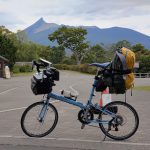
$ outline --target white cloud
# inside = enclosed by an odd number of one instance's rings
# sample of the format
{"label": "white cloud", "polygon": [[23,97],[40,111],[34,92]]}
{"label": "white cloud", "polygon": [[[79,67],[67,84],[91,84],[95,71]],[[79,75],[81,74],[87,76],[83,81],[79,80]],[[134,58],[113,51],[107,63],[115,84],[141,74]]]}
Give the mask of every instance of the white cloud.
{"label": "white cloud", "polygon": [[82,0],[42,0],[44,1],[38,0],[0,0],[0,25],[4,25],[14,31],[14,30],[19,29],[23,29],[27,27],[33,23],[41,17],[43,17],[48,22],[52,22],[60,24],[77,25],[93,25],[98,26],[101,28],[106,28],[114,26],[118,26],[130,28],[146,34],[150,36],[150,29],[149,31],[150,23],[150,0],[125,0],[127,1],[121,0]]}

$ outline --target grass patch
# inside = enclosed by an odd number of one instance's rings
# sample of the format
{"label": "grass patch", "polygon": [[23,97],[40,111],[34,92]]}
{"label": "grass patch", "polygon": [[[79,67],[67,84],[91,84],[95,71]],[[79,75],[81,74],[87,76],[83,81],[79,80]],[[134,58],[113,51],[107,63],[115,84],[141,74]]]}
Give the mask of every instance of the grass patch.
{"label": "grass patch", "polygon": [[150,86],[138,86],[133,88],[135,89],[134,90],[149,91],[150,91]]}

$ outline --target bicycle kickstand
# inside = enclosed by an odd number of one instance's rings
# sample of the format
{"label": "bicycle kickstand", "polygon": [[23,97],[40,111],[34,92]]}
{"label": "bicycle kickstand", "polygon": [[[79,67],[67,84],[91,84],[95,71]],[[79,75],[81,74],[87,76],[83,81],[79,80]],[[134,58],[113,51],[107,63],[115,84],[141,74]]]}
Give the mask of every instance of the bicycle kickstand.
{"label": "bicycle kickstand", "polygon": [[82,129],[84,129],[85,125],[85,124],[82,123],[81,128]]}
{"label": "bicycle kickstand", "polygon": [[[111,129],[110,124],[107,132],[108,133]],[[106,138],[106,134],[105,133],[103,140],[104,142]]]}
{"label": "bicycle kickstand", "polygon": [[105,141],[106,137],[106,135],[104,135],[104,137],[102,141]]}

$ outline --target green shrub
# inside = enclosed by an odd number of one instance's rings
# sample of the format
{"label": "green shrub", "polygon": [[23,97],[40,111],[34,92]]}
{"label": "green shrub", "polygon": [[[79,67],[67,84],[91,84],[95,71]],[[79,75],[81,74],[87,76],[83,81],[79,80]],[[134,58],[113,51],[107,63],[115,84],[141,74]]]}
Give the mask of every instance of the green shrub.
{"label": "green shrub", "polygon": [[20,66],[15,65],[14,67],[13,65],[13,69],[12,72],[15,73],[19,73],[20,71]]}
{"label": "green shrub", "polygon": [[87,64],[75,65],[60,64],[55,64],[54,67],[60,70],[67,70],[76,71],[84,73],[95,74],[97,69],[96,67],[92,67]]}
{"label": "green shrub", "polygon": [[25,67],[26,66],[20,66],[19,70],[21,71],[19,72],[26,72]]}
{"label": "green shrub", "polygon": [[20,72],[31,72],[31,66],[29,65],[22,65],[24,66],[20,66]]}
{"label": "green shrub", "polygon": [[62,61],[62,64],[72,65],[76,63],[76,61],[75,60],[70,58],[70,57],[65,56]]}
{"label": "green shrub", "polygon": [[54,67],[60,70],[69,70],[68,67],[68,65],[64,64],[55,64]]}
{"label": "green shrub", "polygon": [[31,66],[29,65],[22,65],[24,66],[15,65],[13,68],[13,73],[18,73],[31,72],[32,70],[31,71]]}
{"label": "green shrub", "polygon": [[88,67],[88,73],[91,74],[96,74],[97,70],[97,68],[95,67]]}
{"label": "green shrub", "polygon": [[83,64],[79,65],[79,71],[84,73],[88,73],[88,67],[90,67],[86,64]]}
{"label": "green shrub", "polygon": [[[92,67],[87,64],[75,65],[60,64],[55,64],[54,67],[60,70],[67,70],[76,71],[84,73],[95,74],[97,69],[96,67]],[[29,65],[22,65],[24,66],[15,65],[13,68],[13,73],[20,73],[31,72],[32,70],[31,71],[31,66]]]}

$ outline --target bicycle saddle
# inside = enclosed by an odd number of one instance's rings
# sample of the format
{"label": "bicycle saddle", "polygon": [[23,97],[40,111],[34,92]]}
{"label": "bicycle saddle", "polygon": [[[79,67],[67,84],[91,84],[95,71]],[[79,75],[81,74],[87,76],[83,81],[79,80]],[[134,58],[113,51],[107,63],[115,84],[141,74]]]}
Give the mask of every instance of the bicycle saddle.
{"label": "bicycle saddle", "polygon": [[105,63],[94,63],[90,64],[90,66],[94,66],[99,67],[105,69],[111,64],[111,62],[107,62]]}

